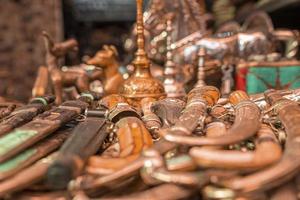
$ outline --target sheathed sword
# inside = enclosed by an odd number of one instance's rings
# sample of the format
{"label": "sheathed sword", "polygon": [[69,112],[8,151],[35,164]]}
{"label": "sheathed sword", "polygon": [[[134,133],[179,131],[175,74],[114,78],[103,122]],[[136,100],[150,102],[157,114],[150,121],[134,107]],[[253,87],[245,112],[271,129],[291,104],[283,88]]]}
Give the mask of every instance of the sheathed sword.
{"label": "sheathed sword", "polygon": [[54,102],[55,98],[54,96],[43,96],[45,97],[40,97],[34,98],[26,105],[16,109],[16,110],[12,112],[9,116],[5,117],[1,123],[0,124],[0,136],[1,136],[11,131],[15,128],[24,124],[30,121],[39,114],[50,108],[50,104]]}
{"label": "sheathed sword", "polygon": [[59,152],[57,157],[53,163],[49,168],[47,174],[47,181],[49,186],[56,189],[65,189],[70,181],[80,175],[89,157],[95,154],[100,148],[106,137],[113,127],[111,122],[116,123],[125,117],[134,116],[138,116],[135,110],[125,103],[121,104],[118,102],[125,102],[124,98],[117,95],[111,95],[101,100],[102,109],[94,110],[87,110],[86,115],[87,116],[86,120],[77,126],[73,132],[72,135],[62,147]]}
{"label": "sheathed sword", "polygon": [[71,101],[67,101],[62,104],[61,105],[39,115],[28,123],[12,131],[6,135],[0,138],[0,163],[16,155],[54,132],[64,125],[77,117],[84,112],[93,101],[94,100],[94,96],[90,94],[84,94],[77,100]]}
{"label": "sheathed sword", "polygon": [[[124,167],[118,170],[111,174],[94,178],[90,176],[84,176],[80,177],[75,180],[70,182],[69,187],[70,191],[76,191],[81,190],[88,191],[92,191],[98,188],[109,185],[118,181],[126,179],[134,175],[137,175],[141,168],[143,168],[145,161],[149,160],[149,156],[144,154],[147,152],[151,152],[156,151],[160,154],[164,154],[169,151],[179,146],[179,144],[173,143],[166,140],[163,138],[156,142],[150,149],[145,152],[135,160],[129,163]],[[168,131],[179,134],[189,134],[199,125],[199,121],[202,122],[202,120],[198,120],[205,117],[209,106],[213,106],[219,98],[219,92],[217,88],[210,86],[206,86],[199,88],[197,88],[190,92],[189,97],[188,103],[186,107],[175,124]],[[204,183],[207,179],[203,180],[203,184]],[[121,119],[119,118],[113,118],[116,119]]]}
{"label": "sheathed sword", "polygon": [[113,128],[112,124],[105,117],[106,109],[100,110],[93,110],[87,111],[86,116],[87,116],[86,120],[78,125],[72,133],[71,137],[66,141],[59,151],[58,155],[47,171],[47,183],[51,188],[60,189],[66,188],[70,180],[80,175],[85,165],[87,159],[98,151],[106,138],[108,134]]}
{"label": "sheathed sword", "polygon": [[8,160],[0,164],[0,181],[2,181],[10,177],[19,172],[25,168],[31,165],[38,160],[41,159],[60,147],[63,142],[71,135],[71,131],[75,128],[71,127],[66,127],[66,126],[62,128],[61,128],[52,135],[51,135],[40,142],[22,152]]}
{"label": "sheathed sword", "polygon": [[0,182],[0,197],[4,197],[5,196],[21,190],[27,188],[27,187],[39,182],[39,181],[43,180],[45,174],[49,166],[52,162],[56,155],[56,153],[53,153],[48,156],[38,161],[32,165],[16,174],[6,180],[2,182]]}

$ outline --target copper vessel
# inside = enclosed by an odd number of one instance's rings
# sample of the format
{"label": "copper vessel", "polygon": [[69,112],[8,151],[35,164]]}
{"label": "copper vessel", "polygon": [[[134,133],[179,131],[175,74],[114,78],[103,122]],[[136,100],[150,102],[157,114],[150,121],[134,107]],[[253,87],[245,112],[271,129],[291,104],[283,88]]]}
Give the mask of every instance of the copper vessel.
{"label": "copper vessel", "polygon": [[126,80],[120,89],[120,94],[124,96],[130,104],[136,107],[140,107],[140,100],[147,97],[151,97],[157,99],[159,99],[165,96],[164,88],[162,84],[157,80],[153,78],[150,72],[150,62],[145,51],[144,30],[143,19],[142,6],[143,0],[137,0],[137,44],[138,48],[133,63],[135,70],[129,79]]}

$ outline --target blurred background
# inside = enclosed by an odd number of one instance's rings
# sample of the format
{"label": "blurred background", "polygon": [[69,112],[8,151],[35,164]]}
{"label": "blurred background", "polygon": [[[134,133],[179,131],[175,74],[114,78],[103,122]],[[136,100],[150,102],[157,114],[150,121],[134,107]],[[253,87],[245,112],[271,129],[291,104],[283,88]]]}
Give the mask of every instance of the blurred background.
{"label": "blurred background", "polygon": [[[0,96],[1,96],[25,102],[31,95],[31,91],[36,75],[37,70],[39,66],[44,65],[45,56],[44,47],[41,36],[42,30],[45,30],[53,36],[56,41],[61,41],[67,38],[76,38],[79,43],[80,50],[77,54],[69,55],[65,62],[69,65],[79,64],[84,55],[91,56],[105,44],[112,44],[116,46],[120,54],[120,59],[124,62],[128,62],[124,48],[124,43],[131,33],[132,27],[135,20],[135,0],[1,0],[0,8]],[[234,20],[241,23],[252,13],[256,10],[262,10],[267,12],[271,17],[275,28],[286,28],[300,30],[300,0],[205,0],[205,6],[206,12],[211,14],[214,19],[210,27],[214,28],[227,21]],[[193,0],[164,0],[168,4],[176,4],[193,3]],[[145,8],[149,7],[150,1],[145,1]]]}

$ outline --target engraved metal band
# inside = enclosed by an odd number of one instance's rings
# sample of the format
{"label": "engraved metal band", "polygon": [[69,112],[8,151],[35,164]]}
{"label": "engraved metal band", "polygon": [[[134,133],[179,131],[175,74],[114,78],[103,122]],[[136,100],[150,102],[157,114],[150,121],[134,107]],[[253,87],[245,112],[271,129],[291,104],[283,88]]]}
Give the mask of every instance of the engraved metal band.
{"label": "engraved metal band", "polygon": [[70,106],[66,106],[60,105],[58,108],[69,110],[75,111],[77,113],[81,113],[81,108]]}
{"label": "engraved metal band", "polygon": [[201,106],[206,107],[207,106],[205,102],[207,102],[205,100],[201,99],[196,99],[191,101],[187,104],[187,105],[185,109],[186,109],[193,106]]}
{"label": "engraved metal band", "polygon": [[93,102],[94,100],[94,96],[92,94],[86,93],[81,93],[81,97],[87,97],[91,99]]}
{"label": "engraved metal band", "polygon": [[30,101],[37,101],[42,102],[46,107],[48,104],[48,103],[44,98],[40,97],[35,97],[37,98],[34,98]]}
{"label": "engraved metal band", "polygon": [[172,132],[175,131],[183,132],[185,135],[190,135],[191,133],[186,127],[180,126],[173,126],[171,129]]}

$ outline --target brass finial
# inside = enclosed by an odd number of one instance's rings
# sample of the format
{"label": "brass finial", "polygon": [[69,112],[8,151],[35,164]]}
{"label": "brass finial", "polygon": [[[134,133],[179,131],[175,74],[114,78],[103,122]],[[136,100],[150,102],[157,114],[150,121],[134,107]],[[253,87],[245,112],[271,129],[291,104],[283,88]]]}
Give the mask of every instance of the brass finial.
{"label": "brass finial", "polygon": [[142,13],[143,7],[142,9],[143,1],[144,0],[138,0],[136,1],[137,3],[137,23],[136,27],[137,31],[137,50],[135,60],[132,62],[136,65],[140,65],[138,66],[148,68],[149,66],[149,60],[146,54],[145,49],[144,29],[143,16],[143,11]]}
{"label": "brass finial", "polygon": [[166,41],[167,45],[167,51],[166,56],[167,60],[165,66],[164,75],[165,77],[163,85],[168,97],[181,98],[185,96],[186,95],[183,82],[178,81],[178,80],[176,76],[178,76],[179,71],[177,67],[173,61],[173,52],[171,47],[172,43],[172,33],[173,29],[172,24],[172,18],[175,16],[170,15],[168,20],[167,21],[166,31],[167,33]]}
{"label": "brass finial", "polygon": [[195,86],[196,87],[201,87],[206,85],[205,80],[205,58],[206,52],[205,48],[201,47],[198,52],[198,69],[197,78],[197,82]]}
{"label": "brass finial", "polygon": [[137,6],[137,47],[138,47],[133,64],[135,68],[134,72],[129,79],[127,79],[120,89],[120,94],[124,96],[130,104],[136,107],[140,108],[140,102],[143,98],[150,97],[157,99],[165,96],[164,89],[161,83],[157,80],[153,78],[150,72],[150,62],[145,51],[144,27],[143,18],[143,0],[136,0]]}

